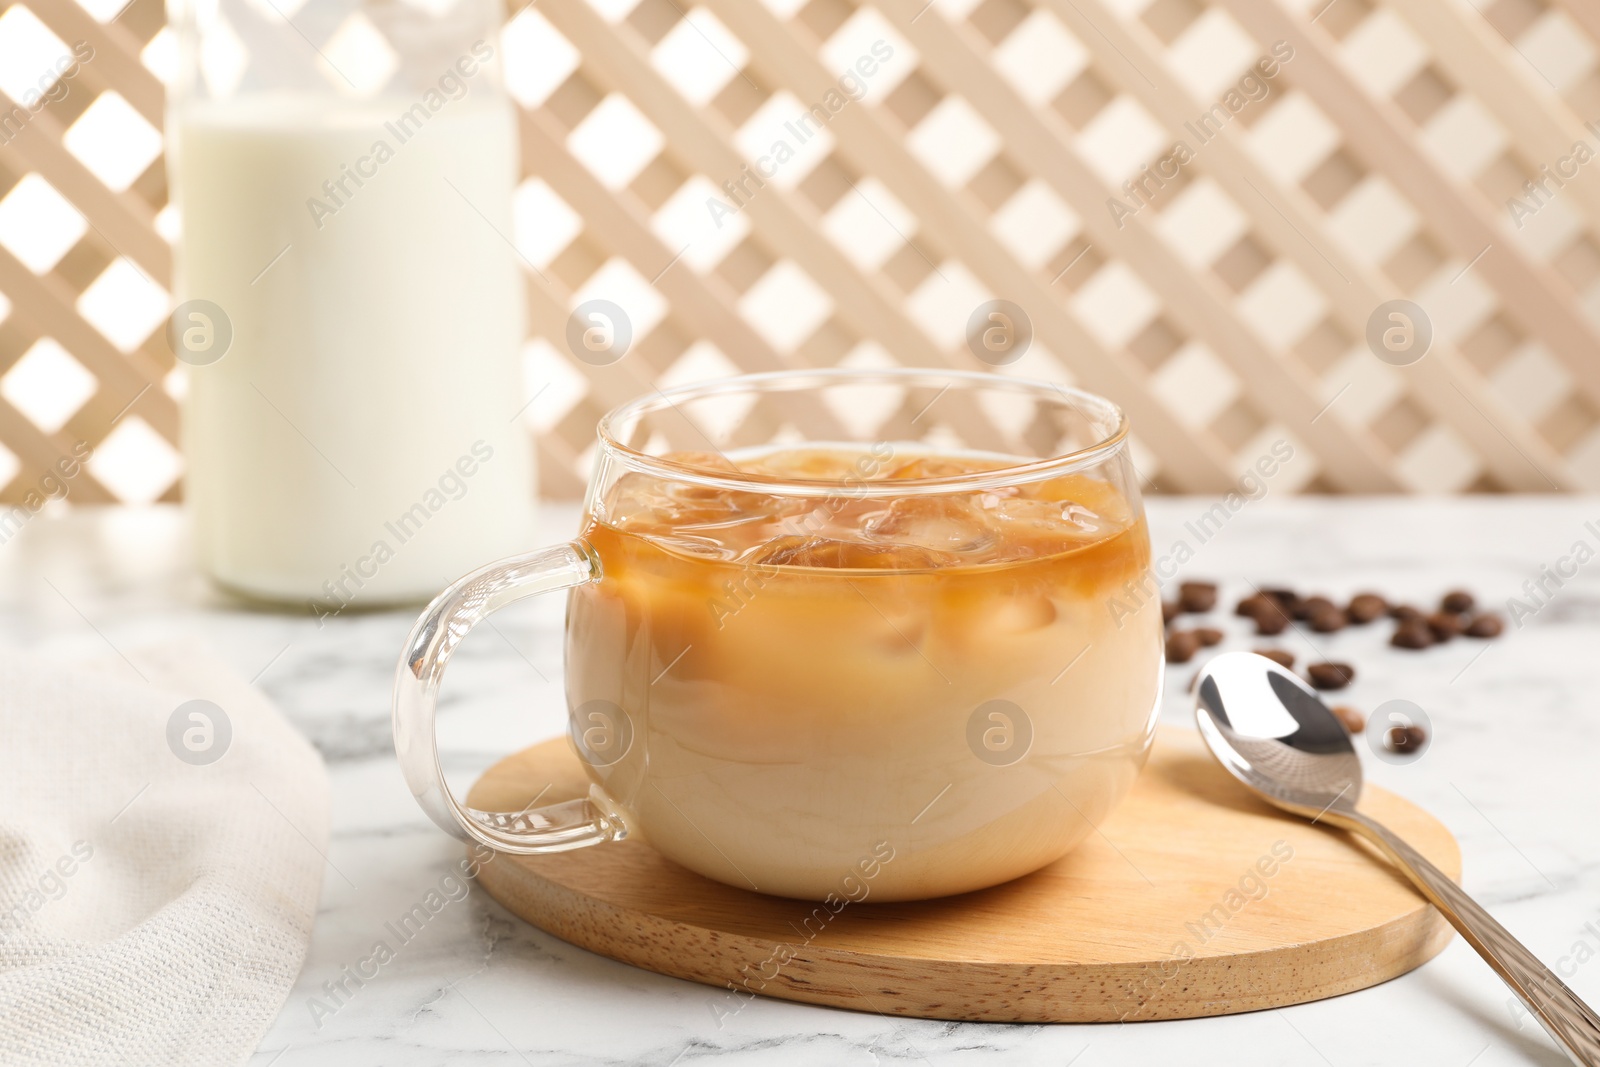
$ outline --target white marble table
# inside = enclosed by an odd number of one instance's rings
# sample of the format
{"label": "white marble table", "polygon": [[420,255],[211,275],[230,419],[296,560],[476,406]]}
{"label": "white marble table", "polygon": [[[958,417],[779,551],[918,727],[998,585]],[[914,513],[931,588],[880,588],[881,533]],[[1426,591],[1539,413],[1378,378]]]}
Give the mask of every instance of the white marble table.
{"label": "white marble table", "polygon": [[[10,645],[96,654],[172,639],[207,648],[260,685],[325,755],[333,785],[331,860],[309,957],[299,982],[253,1063],[283,1067],[525,1062],[531,1064],[1036,1064],[1421,1065],[1565,1064],[1538,1026],[1510,1010],[1507,992],[1459,938],[1431,964],[1383,986],[1323,1002],[1240,1016],[1119,1026],[982,1025],[903,1020],[761,999],[718,1027],[720,991],[614,964],[521,923],[476,888],[440,914],[336,1014],[316,1023],[308,1004],[343,967],[365,957],[389,920],[409,910],[461,856],[461,846],[428,823],[403,786],[389,746],[390,671],[412,613],[351,614],[319,624],[308,614],[246,611],[210,590],[189,564],[183,515],[172,507],[42,514],[0,549],[0,639]],[[1414,700],[1432,715],[1436,741],[1418,762],[1400,767],[1368,760],[1371,779],[1425,804],[1456,832],[1465,854],[1465,885],[1550,964],[1565,960],[1577,992],[1600,1004],[1600,893],[1600,686],[1600,559],[1566,582],[1535,617],[1496,643],[1457,642],[1416,655],[1387,648],[1387,625],[1315,639],[1324,652],[1362,668],[1347,700],[1368,709],[1393,696]],[[1160,498],[1149,505],[1158,556],[1184,538],[1197,553],[1183,575],[1221,579],[1228,607],[1250,579],[1345,595],[1367,585],[1429,603],[1457,584],[1498,606],[1583,541],[1600,550],[1600,499],[1528,498],[1441,500],[1266,499],[1246,506],[1203,546],[1186,528],[1211,502]],[[459,790],[496,756],[563,730],[558,599],[511,608],[468,642],[453,667],[440,717],[445,764]],[[1166,720],[1189,723],[1183,691],[1193,667],[1170,667]],[[547,506],[543,523],[551,541],[575,533],[576,509]],[[1222,616],[1232,647],[1247,647],[1242,620]]]}

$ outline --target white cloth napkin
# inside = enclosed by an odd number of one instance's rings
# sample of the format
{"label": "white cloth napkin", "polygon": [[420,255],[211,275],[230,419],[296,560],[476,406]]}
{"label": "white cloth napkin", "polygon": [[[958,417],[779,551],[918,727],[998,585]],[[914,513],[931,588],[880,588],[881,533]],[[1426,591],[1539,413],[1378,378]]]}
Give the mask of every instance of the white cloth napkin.
{"label": "white cloth napkin", "polygon": [[320,757],[256,689],[194,652],[149,650],[94,668],[0,655],[0,1063],[131,1067],[238,1064],[250,1055],[277,1014],[302,967],[320,891],[328,839],[329,787]]}

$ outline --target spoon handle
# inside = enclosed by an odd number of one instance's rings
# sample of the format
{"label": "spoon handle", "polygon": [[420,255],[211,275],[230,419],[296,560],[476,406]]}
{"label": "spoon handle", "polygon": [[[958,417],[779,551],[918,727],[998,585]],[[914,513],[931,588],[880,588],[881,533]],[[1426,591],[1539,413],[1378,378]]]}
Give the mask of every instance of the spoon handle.
{"label": "spoon handle", "polygon": [[1372,840],[1413,882],[1454,927],[1494,969],[1575,1063],[1583,1067],[1600,1067],[1600,1017],[1457,884],[1398,836],[1363,814],[1346,811],[1340,821]]}

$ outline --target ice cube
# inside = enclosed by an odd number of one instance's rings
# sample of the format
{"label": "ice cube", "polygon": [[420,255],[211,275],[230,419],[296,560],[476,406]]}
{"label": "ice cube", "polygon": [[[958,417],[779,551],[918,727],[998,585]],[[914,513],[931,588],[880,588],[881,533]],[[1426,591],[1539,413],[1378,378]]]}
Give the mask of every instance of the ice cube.
{"label": "ice cube", "polygon": [[679,554],[714,560],[734,560],[738,554],[740,548],[730,543],[730,539],[699,535],[669,528],[644,534],[646,539],[668,550]]}
{"label": "ice cube", "polygon": [[984,513],[1000,523],[1022,524],[1074,537],[1099,537],[1108,531],[1108,526],[1096,512],[1081,504],[1071,501],[1047,500],[1024,497],[1007,498],[996,496],[991,500],[986,498],[981,501]]}
{"label": "ice cube", "polygon": [[702,528],[708,529],[757,521],[765,522],[803,506],[804,501],[762,493],[688,484],[639,473],[629,473],[622,476],[597,510],[597,517],[627,530]]}
{"label": "ice cube", "polygon": [[685,499],[682,491],[685,487],[650,475],[630,472],[619,479],[603,503],[596,507],[597,516],[625,529],[640,531],[648,529],[681,525],[687,522],[698,524],[728,520],[737,513],[731,503],[715,490],[709,490],[697,499]]}
{"label": "ice cube", "polygon": [[928,550],[914,545],[846,540],[815,536],[785,536],[773,539],[747,555],[748,562],[771,565],[861,570],[924,570],[947,565],[960,561],[952,553]]}
{"label": "ice cube", "polygon": [[963,457],[935,456],[922,456],[899,464],[890,469],[886,477],[890,480],[901,480],[952,477],[997,468],[1004,465],[996,462]]}
{"label": "ice cube", "polygon": [[1095,513],[1101,521],[1111,527],[1127,526],[1132,520],[1126,498],[1108,482],[1081,474],[1072,474],[1027,486],[1025,495],[1043,500],[1077,504]]}
{"label": "ice cube", "polygon": [[1045,500],[1027,497],[984,499],[982,511],[996,529],[998,543],[990,557],[996,561],[1011,561],[1050,556],[1072,551],[1111,536],[1117,528],[1090,509],[1073,501]]}
{"label": "ice cube", "polygon": [[658,513],[672,509],[675,505],[667,490],[667,484],[652,476],[638,473],[626,473],[620,477],[603,499],[595,501],[594,508],[597,518],[605,519],[617,525],[631,526],[642,523],[655,524]]}
{"label": "ice cube", "polygon": [[846,451],[834,449],[788,449],[743,461],[741,466],[747,471],[789,479],[830,482],[871,478],[881,467],[881,461],[866,451]]}
{"label": "ice cube", "polygon": [[997,539],[994,529],[968,497],[937,496],[933,497],[909,497],[893,501],[888,508],[866,519],[862,531],[872,539],[914,545],[930,550],[968,554],[984,552],[993,546]]}
{"label": "ice cube", "polygon": [[981,621],[982,630],[992,636],[1003,637],[1039,630],[1054,623],[1058,615],[1056,606],[1048,593],[1012,590],[993,599],[986,610],[974,613],[974,618]]}

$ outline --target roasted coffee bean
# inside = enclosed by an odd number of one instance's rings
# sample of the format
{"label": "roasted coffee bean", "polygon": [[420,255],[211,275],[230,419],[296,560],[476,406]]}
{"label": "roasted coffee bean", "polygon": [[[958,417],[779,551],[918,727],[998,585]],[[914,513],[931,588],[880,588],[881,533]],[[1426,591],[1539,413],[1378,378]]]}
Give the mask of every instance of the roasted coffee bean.
{"label": "roasted coffee bean", "polygon": [[1212,647],[1221,643],[1224,639],[1224,633],[1219,629],[1208,627],[1201,627],[1192,631],[1203,647]]}
{"label": "roasted coffee bean", "polygon": [[1353,667],[1347,664],[1334,662],[1319,662],[1308,665],[1307,670],[1308,679],[1314,688],[1325,690],[1345,688],[1353,679],[1355,674]]}
{"label": "roasted coffee bean", "polygon": [[1316,614],[1332,609],[1337,611],[1337,606],[1328,598],[1318,595],[1298,601],[1294,606],[1291,613],[1296,620],[1311,620]]}
{"label": "roasted coffee bean", "polygon": [[1442,643],[1448,641],[1459,634],[1462,628],[1461,619],[1457,615],[1445,612],[1436,612],[1426,617],[1426,622],[1436,641]]}
{"label": "roasted coffee bean", "polygon": [[1503,631],[1503,621],[1495,614],[1483,613],[1473,618],[1463,631],[1468,636],[1476,638],[1491,638],[1498,637]]}
{"label": "roasted coffee bean", "polygon": [[1182,610],[1189,613],[1206,613],[1214,609],[1217,602],[1217,588],[1216,583],[1192,581],[1180,583],[1179,594],[1179,604]]}
{"label": "roasted coffee bean", "polygon": [[1289,626],[1289,618],[1274,604],[1269,608],[1264,609],[1253,616],[1256,624],[1256,634],[1266,636],[1274,636],[1282,633]]}
{"label": "roasted coffee bean", "polygon": [[1315,632],[1324,633],[1335,632],[1344,628],[1349,623],[1346,614],[1338,608],[1331,606],[1314,612],[1309,618],[1309,625]]}
{"label": "roasted coffee bean", "polygon": [[1440,603],[1440,609],[1445,612],[1458,615],[1472,611],[1475,605],[1475,598],[1471,593],[1463,590],[1456,590],[1446,593]]}
{"label": "roasted coffee bean", "polygon": [[1282,585],[1270,585],[1265,589],[1261,589],[1261,595],[1276,601],[1286,614],[1293,614],[1294,608],[1299,602],[1299,593],[1291,589],[1283,589]]}
{"label": "roasted coffee bean", "polygon": [[1162,610],[1163,624],[1169,623],[1179,614],[1180,610],[1178,603],[1171,601],[1163,601],[1161,606]]}
{"label": "roasted coffee bean", "polygon": [[1344,726],[1348,732],[1354,734],[1363,732],[1365,725],[1365,718],[1359,710],[1348,705],[1335,705],[1331,709]]}
{"label": "roasted coffee bean", "polygon": [[1256,594],[1241,600],[1236,609],[1236,614],[1251,618],[1257,623],[1257,634],[1270,635],[1281,634],[1288,624],[1289,615],[1277,600],[1264,594]]}
{"label": "roasted coffee bean", "polygon": [[1271,659],[1286,669],[1292,669],[1295,662],[1295,656],[1286,650],[1258,648],[1254,650],[1255,654]]}
{"label": "roasted coffee bean", "polygon": [[1169,662],[1176,663],[1185,663],[1192,659],[1201,646],[1201,642],[1198,636],[1192,631],[1175,631],[1166,640],[1166,657]]}
{"label": "roasted coffee bean", "polygon": [[1391,645],[1400,648],[1418,650],[1427,648],[1435,643],[1433,632],[1424,619],[1419,617],[1414,619],[1404,619],[1397,627],[1390,641]]}
{"label": "roasted coffee bean", "polygon": [[1389,727],[1384,736],[1384,746],[1390,751],[1400,755],[1412,755],[1420,753],[1428,740],[1426,731],[1419,725]]}
{"label": "roasted coffee bean", "polygon": [[1263,610],[1277,610],[1278,606],[1275,601],[1263,594],[1258,593],[1246,597],[1240,600],[1236,606],[1234,614],[1243,617],[1254,617]]}
{"label": "roasted coffee bean", "polygon": [[1352,598],[1345,610],[1351,624],[1361,625],[1371,622],[1388,613],[1389,605],[1381,595],[1369,592],[1358,594]]}
{"label": "roasted coffee bean", "polygon": [[1402,624],[1414,621],[1425,621],[1427,615],[1412,605],[1397,605],[1390,608],[1390,615]]}

